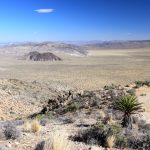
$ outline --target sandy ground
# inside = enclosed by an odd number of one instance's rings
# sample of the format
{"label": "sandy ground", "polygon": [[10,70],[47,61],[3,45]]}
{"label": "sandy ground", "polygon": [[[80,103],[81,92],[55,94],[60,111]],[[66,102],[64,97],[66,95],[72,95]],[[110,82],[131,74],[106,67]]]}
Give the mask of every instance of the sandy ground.
{"label": "sandy ground", "polygon": [[37,112],[42,108],[38,108],[38,107],[34,105],[34,106],[30,103],[27,101],[23,101],[22,99],[22,101],[14,99],[12,95],[9,94],[4,91],[0,90],[0,120],[12,120],[18,118],[22,118],[27,116],[33,113],[33,112]]}

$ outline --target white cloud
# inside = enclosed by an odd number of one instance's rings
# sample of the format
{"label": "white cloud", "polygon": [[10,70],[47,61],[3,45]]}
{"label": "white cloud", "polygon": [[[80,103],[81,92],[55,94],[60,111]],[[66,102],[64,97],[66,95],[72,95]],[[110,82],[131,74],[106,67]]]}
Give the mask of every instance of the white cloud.
{"label": "white cloud", "polygon": [[35,10],[37,13],[51,13],[55,10],[53,9],[39,9]]}

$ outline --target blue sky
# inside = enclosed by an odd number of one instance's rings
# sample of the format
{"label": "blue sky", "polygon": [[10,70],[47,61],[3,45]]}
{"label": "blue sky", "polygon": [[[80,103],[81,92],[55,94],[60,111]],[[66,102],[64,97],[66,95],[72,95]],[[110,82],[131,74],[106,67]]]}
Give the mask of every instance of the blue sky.
{"label": "blue sky", "polygon": [[89,40],[139,40],[150,39],[150,0],[0,0],[0,42],[7,41],[66,41]]}

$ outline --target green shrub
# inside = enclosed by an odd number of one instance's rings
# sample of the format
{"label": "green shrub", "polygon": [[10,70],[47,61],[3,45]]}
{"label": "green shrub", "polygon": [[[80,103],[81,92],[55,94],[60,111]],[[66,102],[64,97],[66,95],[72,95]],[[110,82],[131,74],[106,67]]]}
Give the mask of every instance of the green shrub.
{"label": "green shrub", "polygon": [[110,125],[108,124],[106,125],[98,123],[93,125],[92,126],[85,130],[80,130],[77,135],[76,135],[70,138],[74,141],[83,142],[87,144],[94,144],[104,146],[104,147],[108,145],[107,144],[106,141],[107,137],[112,136],[116,137],[120,136],[121,132],[122,132],[122,130],[121,126],[115,125]]}

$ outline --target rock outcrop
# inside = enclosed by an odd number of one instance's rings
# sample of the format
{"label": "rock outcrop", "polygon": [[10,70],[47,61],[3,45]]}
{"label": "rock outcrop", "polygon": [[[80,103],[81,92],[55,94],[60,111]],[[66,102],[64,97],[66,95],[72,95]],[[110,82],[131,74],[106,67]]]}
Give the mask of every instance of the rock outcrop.
{"label": "rock outcrop", "polygon": [[62,61],[62,59],[61,58],[57,56],[52,53],[48,52],[42,53],[36,52],[38,51],[32,51],[34,52],[30,52],[28,53],[26,58],[29,60],[38,61]]}
{"label": "rock outcrop", "polygon": [[82,93],[75,93],[71,91],[67,92],[65,92],[61,95],[58,95],[58,97],[54,99],[49,99],[48,103],[47,103],[41,111],[40,114],[46,114],[50,112],[52,112],[55,114],[64,114],[68,112],[75,112],[78,110],[91,109],[89,110],[102,109],[107,109],[109,110],[113,108],[113,102],[120,97],[121,97],[127,94],[127,92],[125,88],[121,86],[111,86],[109,87],[104,87],[103,89],[96,91],[85,91],[81,94]]}

